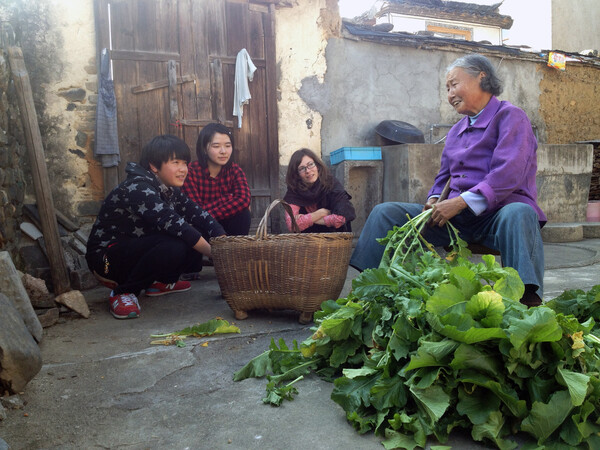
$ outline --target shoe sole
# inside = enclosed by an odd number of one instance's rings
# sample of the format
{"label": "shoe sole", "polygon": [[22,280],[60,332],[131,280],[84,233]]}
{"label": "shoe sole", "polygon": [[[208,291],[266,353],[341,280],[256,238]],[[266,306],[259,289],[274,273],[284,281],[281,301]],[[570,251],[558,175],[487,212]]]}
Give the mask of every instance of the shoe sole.
{"label": "shoe sole", "polygon": [[179,289],[175,291],[174,290],[168,291],[157,291],[155,292],[151,291],[152,292],[145,291],[145,295],[149,297],[155,297],[164,295],[177,293],[189,291],[192,287],[189,287],[185,289]]}
{"label": "shoe sole", "polygon": [[111,310],[110,311],[114,318],[119,319],[131,319],[138,318],[139,316],[139,314],[135,312],[131,312],[126,316],[121,315],[117,315],[116,313]]}

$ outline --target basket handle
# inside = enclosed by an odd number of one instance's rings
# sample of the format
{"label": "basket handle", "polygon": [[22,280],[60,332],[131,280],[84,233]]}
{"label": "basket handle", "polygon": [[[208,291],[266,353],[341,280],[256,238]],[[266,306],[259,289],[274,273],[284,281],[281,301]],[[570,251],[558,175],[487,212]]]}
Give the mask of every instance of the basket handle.
{"label": "basket handle", "polygon": [[267,224],[269,215],[272,209],[279,204],[284,207],[285,210],[291,218],[293,232],[298,233],[300,232],[299,226],[297,224],[290,206],[288,203],[281,199],[275,199],[269,206],[265,212],[258,226],[256,233],[256,239],[265,239],[267,236]]}

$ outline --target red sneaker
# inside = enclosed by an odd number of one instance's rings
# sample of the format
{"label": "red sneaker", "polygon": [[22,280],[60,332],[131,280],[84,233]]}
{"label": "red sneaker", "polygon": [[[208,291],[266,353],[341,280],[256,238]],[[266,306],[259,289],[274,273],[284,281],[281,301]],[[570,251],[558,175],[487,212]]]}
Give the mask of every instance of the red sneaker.
{"label": "red sneaker", "polygon": [[159,282],[155,282],[145,290],[146,295],[151,297],[163,295],[172,293],[181,292],[187,291],[191,289],[191,284],[187,281],[181,281],[181,280],[174,283],[167,284]]}
{"label": "red sneaker", "polygon": [[140,311],[138,300],[134,294],[123,293],[109,297],[109,310],[114,317],[118,319],[127,319],[139,317]]}

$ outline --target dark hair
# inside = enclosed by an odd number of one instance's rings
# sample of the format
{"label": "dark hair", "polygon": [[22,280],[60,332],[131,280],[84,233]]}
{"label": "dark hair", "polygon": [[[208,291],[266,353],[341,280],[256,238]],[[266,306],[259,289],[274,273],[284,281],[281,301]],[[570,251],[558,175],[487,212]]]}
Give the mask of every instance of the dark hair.
{"label": "dark hair", "polygon": [[211,144],[216,133],[223,134],[229,136],[231,142],[232,150],[231,157],[225,165],[224,168],[230,167],[234,158],[234,144],[233,135],[230,129],[224,125],[219,123],[210,123],[202,128],[199,134],[196,145],[196,153],[198,161],[201,167],[206,168],[208,165],[208,159],[207,150],[209,145]]}
{"label": "dark hair", "polygon": [[286,184],[292,191],[300,192],[308,189],[309,187],[302,179],[298,171],[298,168],[304,156],[310,157],[314,162],[317,167],[321,184],[327,192],[333,185],[333,178],[329,170],[322,161],[312,150],[305,148],[301,148],[292,154],[288,167],[286,177]]}
{"label": "dark hair", "polygon": [[151,163],[156,169],[160,170],[163,163],[167,162],[171,159],[176,159],[185,160],[188,164],[191,160],[191,152],[187,144],[182,140],[176,136],[168,134],[153,137],[144,147],[143,146],[140,161],[140,165],[149,171]]}
{"label": "dark hair", "polygon": [[457,59],[447,67],[446,73],[455,68],[460,68],[475,78],[482,72],[486,75],[480,80],[480,86],[483,91],[488,92],[496,96],[500,95],[503,90],[502,80],[498,76],[496,70],[490,61],[482,55],[478,54],[470,54]]}

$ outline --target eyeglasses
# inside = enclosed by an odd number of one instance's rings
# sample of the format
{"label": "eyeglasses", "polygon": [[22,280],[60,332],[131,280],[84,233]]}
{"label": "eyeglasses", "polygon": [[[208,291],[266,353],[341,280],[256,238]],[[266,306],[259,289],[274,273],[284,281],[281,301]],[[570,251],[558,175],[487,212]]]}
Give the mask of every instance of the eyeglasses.
{"label": "eyeglasses", "polygon": [[305,165],[307,166],[300,166],[298,167],[298,171],[300,174],[304,173],[308,170],[312,169],[316,166],[314,162],[310,162]]}

